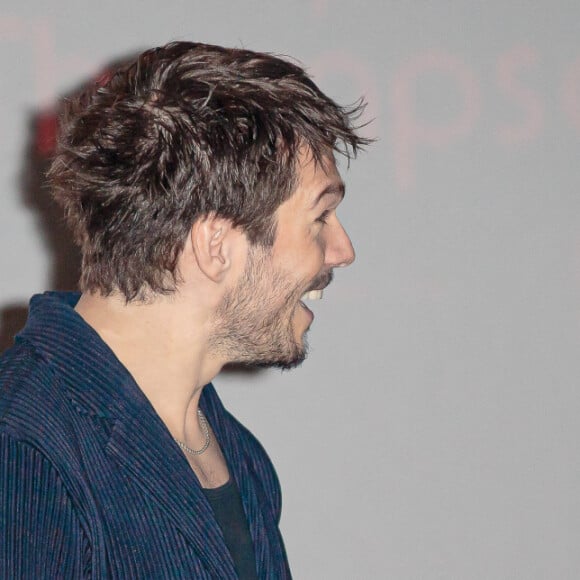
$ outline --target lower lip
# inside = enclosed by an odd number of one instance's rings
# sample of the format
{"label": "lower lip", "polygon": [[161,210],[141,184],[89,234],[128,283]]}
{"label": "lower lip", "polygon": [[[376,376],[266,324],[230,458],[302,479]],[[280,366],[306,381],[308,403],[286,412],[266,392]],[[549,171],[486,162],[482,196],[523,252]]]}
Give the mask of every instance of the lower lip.
{"label": "lower lip", "polygon": [[300,306],[302,307],[305,312],[309,315],[311,323],[314,318],[314,315],[312,311],[301,301],[299,301]]}

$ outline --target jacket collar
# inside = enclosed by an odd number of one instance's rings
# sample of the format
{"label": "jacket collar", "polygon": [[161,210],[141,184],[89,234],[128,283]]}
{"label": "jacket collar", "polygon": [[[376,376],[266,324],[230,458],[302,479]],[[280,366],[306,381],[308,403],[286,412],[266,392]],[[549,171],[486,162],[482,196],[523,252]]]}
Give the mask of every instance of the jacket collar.
{"label": "jacket collar", "polygon": [[[159,504],[196,550],[208,570],[217,576],[225,578],[236,578],[232,561],[217,523],[195,475],[162,421],[131,375],[97,334],[74,309],[80,294],[48,292],[31,298],[29,318],[25,327],[17,337],[17,341],[27,341],[33,344],[38,352],[56,368],[71,401],[89,413],[110,421],[113,425],[106,450],[139,486]],[[218,406],[209,404],[208,398],[218,398],[212,388],[202,395],[201,405],[220,440],[226,437],[221,422],[217,416]],[[242,470],[239,465],[230,462],[236,458],[227,456],[239,485]],[[255,503],[255,498],[244,498],[245,502]],[[254,529],[257,522],[250,521],[250,527]]]}

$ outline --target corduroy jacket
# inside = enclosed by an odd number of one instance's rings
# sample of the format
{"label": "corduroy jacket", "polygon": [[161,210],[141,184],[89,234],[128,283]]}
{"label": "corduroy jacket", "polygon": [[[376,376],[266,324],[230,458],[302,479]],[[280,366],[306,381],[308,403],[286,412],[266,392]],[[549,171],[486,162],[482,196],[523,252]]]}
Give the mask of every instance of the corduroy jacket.
{"label": "corduroy jacket", "polygon": [[[97,578],[150,579],[237,578],[222,534],[197,479],[162,421],[124,366],[88,324],[73,310],[78,294],[47,293],[32,299],[28,322],[13,346],[0,359],[0,578]],[[254,544],[258,577],[279,580],[291,577],[278,525],[281,507],[280,487],[273,466],[259,442],[224,409],[212,385],[205,386],[200,404],[215,433],[238,486]]]}

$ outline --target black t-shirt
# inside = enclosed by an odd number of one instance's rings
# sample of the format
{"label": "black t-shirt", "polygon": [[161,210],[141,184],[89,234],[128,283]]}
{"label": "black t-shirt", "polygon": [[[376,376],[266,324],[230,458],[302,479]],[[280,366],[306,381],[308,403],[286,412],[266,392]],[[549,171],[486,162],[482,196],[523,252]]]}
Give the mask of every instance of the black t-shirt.
{"label": "black t-shirt", "polygon": [[222,486],[212,489],[202,489],[212,508],[216,519],[223,533],[226,545],[232,557],[237,574],[241,580],[257,580],[254,549],[242,503],[240,493],[234,480],[231,476],[229,481]]}

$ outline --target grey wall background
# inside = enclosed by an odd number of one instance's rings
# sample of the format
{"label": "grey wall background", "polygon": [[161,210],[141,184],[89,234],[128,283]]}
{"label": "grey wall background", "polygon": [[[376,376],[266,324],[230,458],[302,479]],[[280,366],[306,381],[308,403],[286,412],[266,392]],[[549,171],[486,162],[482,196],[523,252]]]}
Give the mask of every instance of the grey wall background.
{"label": "grey wall background", "polygon": [[365,94],[369,101],[368,116],[376,119],[366,132],[381,140],[344,173],[349,190],[341,214],[357,248],[358,261],[338,275],[322,302],[314,305],[316,320],[310,336],[312,356],[297,372],[218,377],[216,383],[227,405],[258,435],[276,463],[284,492],[283,530],[294,574],[299,579],[580,579],[579,337],[580,325],[579,143],[580,139],[580,6],[577,2],[371,1],[318,0],[225,2],[126,0],[23,2],[5,0],[0,9],[1,138],[0,305],[5,336],[21,319],[28,296],[47,287],[69,285],[74,273],[58,224],[46,224],[48,207],[40,188],[43,137],[50,133],[44,113],[65,93],[118,57],[175,39],[191,39],[292,55],[307,65],[323,88],[343,104]]}

